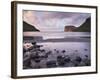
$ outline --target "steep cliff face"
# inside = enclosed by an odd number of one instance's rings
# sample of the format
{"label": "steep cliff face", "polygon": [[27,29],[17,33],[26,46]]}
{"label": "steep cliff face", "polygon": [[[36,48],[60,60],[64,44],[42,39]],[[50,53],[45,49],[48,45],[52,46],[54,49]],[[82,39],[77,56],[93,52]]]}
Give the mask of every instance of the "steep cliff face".
{"label": "steep cliff face", "polygon": [[69,25],[71,26],[65,26],[64,31],[65,32],[73,32],[76,28],[77,27],[73,26]]}
{"label": "steep cliff face", "polygon": [[75,29],[76,32],[90,32],[91,30],[91,18],[90,17],[87,19],[86,20],[82,25]]}
{"label": "steep cliff face", "polygon": [[40,31],[34,27],[36,26],[33,26],[24,21],[23,22],[23,32],[30,31]]}

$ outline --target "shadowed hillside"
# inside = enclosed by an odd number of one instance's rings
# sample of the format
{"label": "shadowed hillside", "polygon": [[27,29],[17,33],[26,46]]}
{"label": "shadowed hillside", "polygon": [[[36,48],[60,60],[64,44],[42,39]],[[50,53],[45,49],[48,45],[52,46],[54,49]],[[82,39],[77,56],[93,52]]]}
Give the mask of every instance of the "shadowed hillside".
{"label": "shadowed hillside", "polygon": [[30,31],[40,31],[37,29],[33,26],[24,21],[23,22],[23,32]]}
{"label": "shadowed hillside", "polygon": [[77,32],[90,32],[91,30],[91,20],[90,16],[87,20],[86,18],[86,21],[79,27],[74,30]]}

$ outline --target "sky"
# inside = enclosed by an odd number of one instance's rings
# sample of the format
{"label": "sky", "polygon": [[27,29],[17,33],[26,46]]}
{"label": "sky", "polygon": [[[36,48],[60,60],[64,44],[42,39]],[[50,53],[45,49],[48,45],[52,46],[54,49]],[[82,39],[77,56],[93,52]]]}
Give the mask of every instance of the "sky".
{"label": "sky", "polygon": [[48,11],[38,11],[24,10],[23,13],[23,21],[24,21],[34,26],[41,31],[64,31],[65,26],[71,25],[77,27],[78,27],[85,22],[86,19],[92,15],[89,13],[82,13],[68,12],[62,12]]}

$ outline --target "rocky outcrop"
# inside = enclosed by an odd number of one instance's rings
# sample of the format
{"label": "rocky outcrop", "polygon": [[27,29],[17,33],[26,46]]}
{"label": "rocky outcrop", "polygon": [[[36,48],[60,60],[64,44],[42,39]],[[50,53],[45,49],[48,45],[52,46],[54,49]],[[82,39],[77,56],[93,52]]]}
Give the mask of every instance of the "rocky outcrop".
{"label": "rocky outcrop", "polygon": [[65,26],[64,31],[65,32],[73,32],[76,28],[77,27],[73,26],[69,25],[71,26]]}

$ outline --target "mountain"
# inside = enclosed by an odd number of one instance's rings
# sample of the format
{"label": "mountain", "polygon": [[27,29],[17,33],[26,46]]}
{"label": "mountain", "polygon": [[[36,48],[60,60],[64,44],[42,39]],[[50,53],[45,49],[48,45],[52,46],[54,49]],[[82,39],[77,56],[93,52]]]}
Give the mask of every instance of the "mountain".
{"label": "mountain", "polygon": [[72,26],[73,25],[67,26],[65,26],[64,31],[67,32],[90,32],[91,30],[91,18],[90,17],[87,19],[86,20],[83,24],[78,27]]}
{"label": "mountain", "polygon": [[86,20],[84,23],[74,30],[76,32],[90,32],[91,30],[91,18],[90,17],[87,19]]}
{"label": "mountain", "polygon": [[24,21],[23,22],[23,32],[30,31],[40,31],[34,27],[36,26],[33,26]]}

